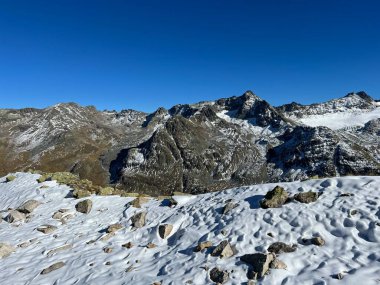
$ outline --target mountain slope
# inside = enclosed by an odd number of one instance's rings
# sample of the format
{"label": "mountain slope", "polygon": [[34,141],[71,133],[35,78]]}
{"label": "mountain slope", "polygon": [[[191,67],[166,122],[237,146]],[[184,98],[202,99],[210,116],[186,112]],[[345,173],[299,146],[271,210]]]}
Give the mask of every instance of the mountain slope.
{"label": "mountain slope", "polygon": [[[45,189],[35,181],[39,175],[16,173],[16,179],[5,184],[5,177],[0,178],[0,207],[3,217],[7,217],[10,208],[16,208],[28,200],[34,199],[41,203],[29,216],[27,222],[10,224],[4,221],[0,224],[0,242],[16,247],[14,252],[1,260],[0,284],[152,284],[157,281],[163,284],[215,284],[210,279],[210,274],[214,266],[229,273],[227,284],[243,284],[248,281],[249,266],[240,260],[242,255],[256,253],[266,253],[269,246],[276,242],[296,245],[296,251],[276,255],[287,265],[287,269],[271,269],[268,274],[256,284],[362,284],[363,280],[369,285],[378,284],[380,273],[380,234],[379,189],[380,177],[350,177],[313,180],[301,182],[280,183],[290,195],[314,190],[321,194],[317,201],[307,204],[292,201],[279,208],[265,209],[259,208],[259,201],[278,184],[265,184],[238,188],[195,196],[173,196],[179,204],[171,208],[165,201],[150,199],[138,209],[128,204],[133,198],[94,196],[90,197],[93,203],[92,209],[87,215],[74,210],[78,200],[68,197],[70,188],[52,181],[44,182]],[[225,258],[211,256],[214,247],[224,240],[228,240],[235,250],[235,255]],[[147,212],[145,225],[140,228],[131,228],[131,216],[143,211]],[[159,236],[158,227],[164,224],[174,225],[172,230],[167,238],[163,239]],[[193,252],[198,242],[210,241],[213,247],[202,252]],[[303,241],[317,236],[322,237],[326,243],[321,247]],[[45,268],[62,261],[64,266],[47,274],[40,274]],[[43,225],[49,225],[57,227],[53,232],[44,234],[35,229]],[[106,229],[117,222],[122,227],[113,234],[107,236]],[[52,219],[52,215],[62,208],[67,218],[61,220]],[[230,200],[237,205],[223,215],[223,208]],[[335,279],[340,272],[344,280]]]}

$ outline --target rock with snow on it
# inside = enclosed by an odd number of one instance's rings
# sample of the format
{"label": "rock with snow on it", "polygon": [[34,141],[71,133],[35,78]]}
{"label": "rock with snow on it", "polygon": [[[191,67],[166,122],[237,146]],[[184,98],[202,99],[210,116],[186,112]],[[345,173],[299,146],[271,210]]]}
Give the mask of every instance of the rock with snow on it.
{"label": "rock with snow on it", "polygon": [[25,214],[20,212],[16,210],[10,210],[8,215],[6,216],[5,220],[9,223],[24,222],[26,218]]}
{"label": "rock with snow on it", "polygon": [[291,245],[285,244],[287,243],[280,242],[276,242],[274,243],[268,247],[268,252],[275,253],[275,254],[288,253],[296,251],[297,247],[297,246],[293,244]]}
{"label": "rock with snow on it", "polygon": [[106,231],[108,232],[106,233],[113,233],[123,228],[123,226],[119,223],[115,223],[117,224],[113,224],[108,227]]}
{"label": "rock with snow on it", "polygon": [[210,241],[204,241],[206,242],[201,242],[194,248],[194,252],[199,252],[211,247],[212,247],[212,242]]}
{"label": "rock with snow on it", "polygon": [[45,234],[49,234],[57,230],[57,227],[52,225],[44,225],[42,226],[37,228],[37,231],[41,232]]}
{"label": "rock with snow on it", "polygon": [[229,273],[225,270],[220,270],[220,269],[215,267],[209,272],[210,278],[212,281],[218,284],[223,284],[227,282],[229,278]]}
{"label": "rock with snow on it", "polygon": [[162,224],[164,225],[160,225],[158,229],[159,236],[163,239],[166,239],[171,233],[173,229],[173,225],[169,224]]}
{"label": "rock with snow on it", "polygon": [[145,212],[140,212],[136,214],[131,217],[132,227],[137,228],[141,228],[145,225],[147,212],[143,211]]}
{"label": "rock with snow on it", "polygon": [[12,245],[5,243],[0,243],[0,259],[7,257],[11,254],[16,250]]}
{"label": "rock with snow on it", "polygon": [[93,203],[92,202],[90,199],[87,199],[82,201],[78,203],[77,203],[75,207],[77,212],[83,213],[86,214],[90,213],[92,208]]}
{"label": "rock with snow on it", "polygon": [[275,259],[275,255],[271,253],[267,254],[260,253],[257,253],[253,254],[247,254],[240,257],[241,261],[242,261],[250,265],[251,265],[253,271],[257,273],[259,278],[261,278],[268,272],[271,262]]}
{"label": "rock with snow on it", "polygon": [[287,200],[289,195],[288,194],[282,187],[278,186],[277,185],[274,189],[268,192],[267,193],[264,198],[260,203],[261,207],[265,209],[268,208],[278,208],[282,206]]}
{"label": "rock with snow on it", "polygon": [[224,207],[222,213],[224,215],[231,211],[233,209],[237,207],[238,205],[238,204],[231,201],[227,203]]}
{"label": "rock with snow on it", "polygon": [[215,248],[211,254],[213,256],[218,256],[222,258],[227,258],[233,256],[234,254],[233,250],[230,244],[227,240],[224,240]]}
{"label": "rock with snow on it", "polygon": [[63,262],[58,262],[48,267],[43,270],[42,270],[41,274],[44,275],[56,270],[57,270],[65,266],[65,263]]}
{"label": "rock with snow on it", "polygon": [[29,200],[24,203],[17,209],[18,211],[23,213],[28,214],[32,213],[32,212],[42,203],[36,200]]}
{"label": "rock with snow on it", "polygon": [[310,191],[308,192],[299,193],[295,195],[294,194],[294,199],[299,202],[304,203],[311,203],[317,201],[317,200],[319,196],[317,192],[314,192]]}
{"label": "rock with snow on it", "polygon": [[270,263],[270,268],[273,269],[286,269],[287,267],[287,265],[282,261],[276,258]]}

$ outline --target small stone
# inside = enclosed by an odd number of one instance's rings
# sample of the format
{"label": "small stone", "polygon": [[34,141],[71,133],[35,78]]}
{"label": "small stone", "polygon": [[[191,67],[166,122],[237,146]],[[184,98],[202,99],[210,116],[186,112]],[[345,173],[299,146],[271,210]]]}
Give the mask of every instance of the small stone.
{"label": "small stone", "polygon": [[143,204],[147,203],[150,199],[149,197],[138,197],[136,198],[128,204],[136,208],[141,208]]}
{"label": "small stone", "polygon": [[336,274],[332,276],[334,279],[342,280],[344,278],[344,274],[342,272],[337,274]]}
{"label": "small stone", "polygon": [[313,237],[315,238],[311,238],[310,241],[313,244],[318,246],[322,246],[325,245],[325,240],[321,237]]}
{"label": "small stone", "polygon": [[260,253],[256,253],[254,254],[248,254],[244,255],[239,259],[244,262],[252,266],[252,270],[257,273],[259,278],[261,278],[268,272],[270,264],[274,259],[275,257],[273,253],[267,254]]}
{"label": "small stone", "polygon": [[147,213],[145,212],[140,212],[131,217],[132,226],[135,228],[141,228],[145,225],[146,217]]}
{"label": "small stone", "polygon": [[194,252],[199,252],[211,247],[212,247],[212,242],[210,241],[204,241],[206,242],[202,242],[197,245],[194,249]]}
{"label": "small stone", "polygon": [[115,232],[110,232],[112,233],[108,233],[106,234],[99,239],[102,241],[107,241],[114,236],[115,236]]}
{"label": "small stone", "polygon": [[24,222],[26,218],[25,214],[22,213],[16,210],[10,210],[8,215],[7,215],[5,219],[8,223],[23,222]]}
{"label": "small stone", "polygon": [[233,250],[231,246],[227,240],[224,240],[215,248],[211,254],[213,256],[218,256],[222,258],[227,258],[233,256],[234,254]]}
{"label": "small stone", "polygon": [[104,249],[103,247],[103,251],[106,253],[112,253],[113,249],[114,248],[109,247],[105,247]]}
{"label": "small stone", "polygon": [[63,218],[63,213],[62,213],[58,211],[54,213],[52,217],[54,219],[59,220]]}
{"label": "small stone", "polygon": [[10,244],[4,243],[0,243],[0,259],[7,257],[13,253],[16,249],[12,246]]}
{"label": "small stone", "polygon": [[57,227],[52,225],[44,225],[42,226],[37,228],[37,231],[41,232],[45,234],[49,234],[55,231],[56,229],[57,231]]}
{"label": "small stone", "polygon": [[228,213],[230,211],[238,206],[238,204],[233,202],[228,202],[224,207],[222,213],[224,215]]}
{"label": "small stone", "polygon": [[113,233],[123,228],[123,226],[119,223],[114,224],[110,225],[107,229],[107,233]]}
{"label": "small stone", "polygon": [[214,268],[210,271],[209,276],[210,274],[210,279],[214,282],[218,284],[223,284],[227,282],[229,278],[229,273],[226,271],[221,270],[218,268]]}
{"label": "small stone", "polygon": [[87,199],[82,201],[78,203],[77,203],[75,207],[78,212],[86,214],[90,213],[93,204],[91,200],[89,199]]}
{"label": "small stone", "polygon": [[257,284],[255,280],[249,280],[247,284],[248,285],[256,285]]}
{"label": "small stone", "polygon": [[110,261],[108,261],[104,264],[108,266],[112,264]]}
{"label": "small stone", "polygon": [[123,244],[122,247],[129,249],[133,247],[134,245],[130,242]]}
{"label": "small stone", "polygon": [[295,200],[302,203],[311,203],[317,201],[317,200],[319,196],[317,192],[316,192],[308,191],[310,192],[305,192],[296,194],[294,197]]}
{"label": "small stone", "polygon": [[56,270],[57,270],[63,267],[64,265],[65,267],[65,263],[63,262],[58,262],[54,264],[43,270],[42,270],[41,274],[44,275]]}
{"label": "small stone", "polygon": [[67,250],[72,248],[73,246],[71,244],[67,244],[62,246],[61,246],[54,249],[50,250],[47,254],[48,257],[52,256],[57,253],[61,251]]}
{"label": "small stone", "polygon": [[269,235],[267,236],[274,238],[274,234],[270,232],[266,234]]}
{"label": "small stone", "polygon": [[32,213],[41,203],[39,201],[33,200],[28,200],[20,206],[17,210],[18,211],[23,213],[28,214]]}
{"label": "small stone", "polygon": [[340,197],[351,197],[355,195],[352,193],[342,193],[341,195],[340,193]]}
{"label": "small stone", "polygon": [[163,283],[159,282],[156,282],[152,283],[152,285],[161,285]]}
{"label": "small stone", "polygon": [[148,243],[146,247],[149,249],[152,249],[157,247],[157,245],[153,243]]}
{"label": "small stone", "polygon": [[297,246],[293,244],[291,245],[286,244],[282,242],[276,242],[274,243],[268,247],[268,252],[274,253],[276,254],[287,253],[296,251],[297,247]]}
{"label": "small stone", "polygon": [[166,239],[169,236],[173,229],[173,225],[169,224],[163,224],[165,225],[160,225],[158,229],[159,235],[162,239]]}
{"label": "small stone", "polygon": [[76,189],[72,192],[72,196],[77,199],[79,199],[91,196],[92,193],[90,191],[81,189]]}
{"label": "small stone", "polygon": [[287,265],[282,261],[276,258],[270,263],[270,268],[275,269],[286,269],[287,267]]}
{"label": "small stone", "polygon": [[265,209],[268,208],[278,208],[282,206],[287,200],[289,195],[288,194],[282,187],[278,186],[276,186],[273,190],[269,191],[265,196],[265,197],[260,203],[261,207]]}

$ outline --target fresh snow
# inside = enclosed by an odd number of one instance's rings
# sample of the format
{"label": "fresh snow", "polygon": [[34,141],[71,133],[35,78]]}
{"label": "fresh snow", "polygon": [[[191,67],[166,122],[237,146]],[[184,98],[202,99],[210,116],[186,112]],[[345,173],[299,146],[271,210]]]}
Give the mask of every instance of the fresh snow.
{"label": "fresh snow", "polygon": [[329,113],[321,115],[313,115],[307,116],[298,120],[301,123],[312,127],[323,126],[330,127],[328,128],[335,130],[355,126],[362,126],[369,121],[375,119],[380,118],[380,107],[378,107],[373,110],[369,111],[350,111],[348,110],[344,112]]}
{"label": "fresh snow", "polygon": [[[26,248],[18,247],[14,253],[0,261],[0,284],[137,284],[148,285],[158,281],[164,284],[212,284],[204,267],[217,267],[230,272],[230,279],[226,284],[245,284],[248,266],[240,261],[239,256],[249,253],[265,252],[269,245],[278,241],[297,244],[298,248],[294,253],[282,253],[279,258],[287,264],[287,270],[274,269],[257,284],[379,284],[380,280],[380,177],[347,177],[312,180],[302,182],[280,183],[291,194],[310,190],[323,192],[317,202],[309,204],[292,202],[275,209],[260,209],[259,202],[263,196],[277,184],[267,184],[244,187],[195,196],[175,196],[181,203],[172,209],[154,198],[140,209],[125,206],[133,198],[92,196],[93,208],[89,215],[78,213],[64,224],[51,218],[54,212],[64,208],[75,214],[75,205],[79,200],[67,197],[70,189],[53,181],[42,183],[50,188],[43,188],[35,181],[40,175],[17,173],[14,181],[5,184],[5,177],[0,178],[0,209],[4,218],[8,208],[16,208],[27,200],[34,199],[44,203],[35,209],[28,222],[16,225],[5,222],[0,223],[0,241],[16,246],[31,239],[37,239],[35,243]],[[213,257],[207,252],[192,252],[198,242],[209,240],[215,245],[227,238],[237,251],[235,256],[225,259]],[[142,229],[132,229],[129,220],[133,213],[147,210],[147,223]],[[100,241],[108,225],[120,222],[124,227],[107,241]],[[162,240],[157,233],[158,225],[170,223],[175,227],[168,240]],[[320,234],[326,241],[326,246],[303,245],[298,242],[303,238],[310,238]],[[66,262],[64,267],[45,275],[39,275],[43,269],[59,261]],[[54,233],[44,235],[35,229],[45,223],[59,227]],[[238,206],[225,215],[220,214],[228,199],[238,202]],[[46,252],[68,244],[73,247],[48,256]],[[333,274],[344,272],[344,280],[332,279]],[[135,246],[128,250],[120,245],[131,241]],[[151,249],[144,247],[152,241],[158,247]],[[103,251],[105,246],[114,248],[111,254]],[[339,197],[343,193],[353,193],[354,197]],[[358,210],[355,215],[348,214],[353,210]]]}

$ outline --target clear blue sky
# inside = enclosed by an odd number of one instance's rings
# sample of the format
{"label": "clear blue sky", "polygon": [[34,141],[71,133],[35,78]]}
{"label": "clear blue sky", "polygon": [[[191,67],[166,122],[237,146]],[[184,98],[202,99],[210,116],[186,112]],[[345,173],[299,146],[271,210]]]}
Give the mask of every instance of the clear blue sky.
{"label": "clear blue sky", "polygon": [[122,109],[131,108],[150,112],[160,106],[169,107],[178,103],[189,103],[241,94],[249,89],[274,105],[295,101],[306,104],[342,96],[351,91],[364,90],[375,98],[380,98],[380,0],[246,0],[222,1],[192,0],[186,1],[154,0],[0,0],[0,108],[11,107],[45,107],[56,103],[73,101],[85,105],[94,105],[100,109]]}

